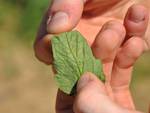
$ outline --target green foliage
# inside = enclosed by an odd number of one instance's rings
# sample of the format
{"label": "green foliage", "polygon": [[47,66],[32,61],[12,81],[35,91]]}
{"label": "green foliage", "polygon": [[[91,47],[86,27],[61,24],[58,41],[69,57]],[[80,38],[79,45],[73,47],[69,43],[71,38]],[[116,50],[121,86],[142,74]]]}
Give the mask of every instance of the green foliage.
{"label": "green foliage", "polygon": [[36,34],[41,21],[42,17],[46,11],[49,6],[51,2],[51,0],[2,0],[0,3],[3,7],[4,4],[4,8],[2,9],[0,5],[0,9],[2,10],[0,14],[0,24],[3,24],[3,15],[5,15],[9,13],[12,14],[11,10],[8,11],[10,12],[6,12],[8,9],[13,8],[12,10],[14,11],[15,10],[19,12],[19,14],[17,18],[15,16],[11,19],[16,20],[19,22],[15,25],[17,26],[16,33],[16,34],[19,39],[23,39],[23,41],[30,42],[34,40]]}
{"label": "green foliage", "polygon": [[1,0],[4,1],[7,3],[9,3],[13,5],[19,5],[23,6],[30,0]]}
{"label": "green foliage", "polygon": [[49,5],[49,0],[28,0],[26,3],[25,7],[23,7],[22,12],[20,26],[20,32],[21,36],[23,33],[23,37],[29,40],[33,40],[35,37],[36,33],[38,29],[38,27],[40,24],[42,17],[44,14]]}
{"label": "green foliage", "polygon": [[54,36],[52,39],[52,46],[54,61],[54,66],[57,72],[57,74],[55,77],[56,80],[60,89],[66,93],[69,94],[71,94],[75,92],[75,87],[77,82],[81,76],[83,74],[86,72],[91,72],[98,76],[98,78],[99,78],[103,81],[105,80],[103,74],[102,69],[102,65],[99,60],[95,59],[92,53],[91,49],[84,38],[80,33],[76,31],[71,31],[73,32],[69,32],[63,33],[57,36]]}

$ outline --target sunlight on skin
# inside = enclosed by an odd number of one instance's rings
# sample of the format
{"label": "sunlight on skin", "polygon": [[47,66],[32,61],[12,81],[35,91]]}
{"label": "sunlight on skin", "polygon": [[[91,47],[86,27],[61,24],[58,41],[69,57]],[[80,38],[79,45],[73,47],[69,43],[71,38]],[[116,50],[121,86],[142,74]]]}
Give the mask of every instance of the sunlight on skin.
{"label": "sunlight on skin", "polygon": [[[76,26],[75,30],[76,29],[80,31],[86,38],[90,46],[92,47],[93,53],[96,57],[102,60],[104,67],[104,72],[106,76],[106,83],[105,85],[107,94],[108,94],[112,101],[123,108],[126,108],[134,110],[134,106],[131,95],[130,96],[129,86],[131,78],[132,71],[132,67],[138,57],[142,54],[145,49],[149,50],[149,38],[144,37],[148,23],[149,18],[148,11],[144,7],[139,5],[135,5],[130,8],[129,7],[133,4],[138,2],[132,0],[107,0],[109,1],[103,0],[89,0],[85,3],[81,0],[64,0],[66,1],[58,0],[54,0],[49,12],[45,16],[42,24],[35,43],[35,53],[38,59],[49,65],[52,61],[52,54],[49,54],[49,50],[47,45],[49,45],[50,41],[51,35],[44,36],[47,34],[54,34],[71,30]],[[58,113],[72,113],[73,109],[73,102],[74,98],[66,95],[59,91],[58,93],[57,104],[56,108]],[[84,8],[83,18],[80,20],[82,13]],[[64,108],[58,109],[63,104]],[[93,97],[92,100],[96,100]],[[123,113],[129,113],[129,111]],[[127,15],[126,13],[129,8]],[[109,21],[114,20],[116,21]]]}
{"label": "sunlight on skin", "polygon": [[[103,25],[110,20],[116,20],[122,23],[124,22],[124,17],[126,13],[128,8],[132,5],[137,3],[139,3],[134,0],[125,0],[119,1],[121,2],[116,5],[115,3],[113,7],[111,5],[110,9],[112,10],[108,11],[106,10],[102,12],[102,15],[100,11],[101,10],[106,8],[102,8],[107,6],[100,3],[104,1],[102,0],[103,1],[99,0],[95,0],[97,1],[94,3],[93,4],[92,8],[88,10],[85,7],[85,10],[83,14],[83,18],[85,14],[87,17],[86,19],[86,17],[81,19],[75,29],[79,30],[87,39],[90,45],[92,44],[97,34]],[[95,11],[95,9],[96,5],[97,7],[98,5],[100,10],[99,10]],[[88,16],[91,16],[89,13],[93,12],[92,13],[94,12],[93,16],[92,14],[92,18]],[[111,3],[115,2],[119,0],[112,0],[111,2],[113,2]],[[92,5],[92,3],[89,3],[89,5],[87,4],[87,6]],[[107,1],[105,0],[105,2],[103,3],[107,4]],[[96,4],[95,8],[94,5],[95,4]],[[93,11],[92,9],[93,7]]]}

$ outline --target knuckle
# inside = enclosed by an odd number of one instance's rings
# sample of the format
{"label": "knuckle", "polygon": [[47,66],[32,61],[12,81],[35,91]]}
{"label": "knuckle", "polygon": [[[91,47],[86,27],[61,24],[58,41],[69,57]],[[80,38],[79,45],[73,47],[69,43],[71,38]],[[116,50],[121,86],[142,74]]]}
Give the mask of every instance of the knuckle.
{"label": "knuckle", "polygon": [[126,33],[126,30],[123,24],[118,21],[114,20],[111,20],[106,23],[106,28],[109,28],[113,30],[119,34],[120,36],[124,37]]}

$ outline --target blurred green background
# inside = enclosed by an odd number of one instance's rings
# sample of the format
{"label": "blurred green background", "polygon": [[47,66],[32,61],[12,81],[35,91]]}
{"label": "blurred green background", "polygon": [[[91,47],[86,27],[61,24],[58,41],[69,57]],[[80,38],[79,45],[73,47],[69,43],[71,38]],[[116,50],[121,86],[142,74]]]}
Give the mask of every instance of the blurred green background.
{"label": "blurred green background", "polygon": [[[0,0],[0,113],[54,113],[55,100],[57,88],[53,79],[52,71],[50,66],[47,66],[39,62],[34,56],[33,47],[32,47],[35,35],[40,22],[41,18],[47,7],[50,3],[49,0]],[[150,70],[149,72],[150,66],[150,54],[146,53],[137,62],[135,68],[131,88],[134,99],[137,109],[147,112],[147,109],[150,103]]]}

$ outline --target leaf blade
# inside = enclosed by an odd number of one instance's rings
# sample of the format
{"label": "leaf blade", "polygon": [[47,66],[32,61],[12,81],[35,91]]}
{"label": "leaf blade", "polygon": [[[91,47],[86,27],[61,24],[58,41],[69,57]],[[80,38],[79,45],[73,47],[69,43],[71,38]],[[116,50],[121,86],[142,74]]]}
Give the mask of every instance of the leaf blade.
{"label": "leaf blade", "polygon": [[102,70],[102,65],[100,61],[98,60],[93,56],[91,48],[89,47],[86,41],[82,35],[77,31],[73,31],[69,32],[66,32],[59,35],[53,37],[51,43],[52,41],[52,47],[54,62],[54,66],[56,70],[57,74],[55,77],[55,79],[57,83],[59,88],[64,92],[68,94],[72,94],[72,92],[74,92],[77,81],[79,80],[83,73],[87,72],[91,72],[98,76],[98,78],[104,81],[105,78],[104,77]]}

